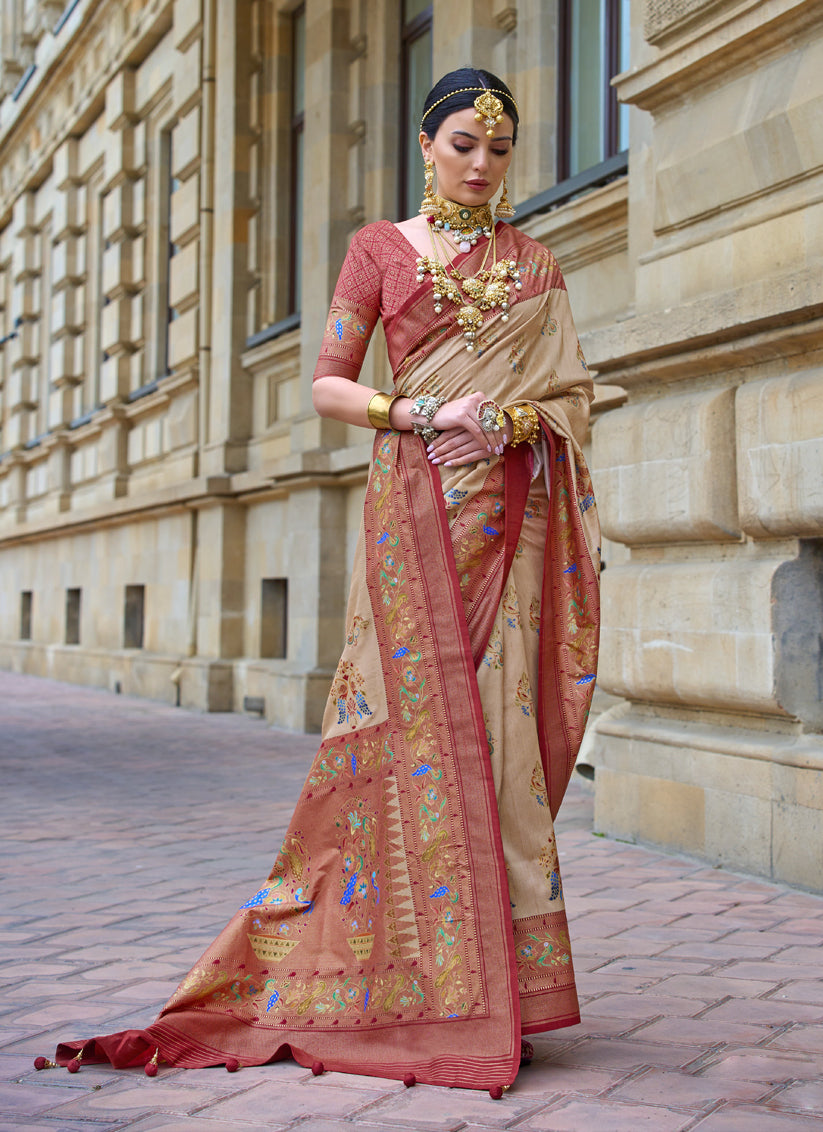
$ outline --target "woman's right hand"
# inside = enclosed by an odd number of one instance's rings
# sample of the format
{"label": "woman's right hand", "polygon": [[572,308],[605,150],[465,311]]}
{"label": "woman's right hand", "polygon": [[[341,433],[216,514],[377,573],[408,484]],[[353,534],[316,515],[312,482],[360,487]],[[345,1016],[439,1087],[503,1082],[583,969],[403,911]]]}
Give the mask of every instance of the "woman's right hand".
{"label": "woman's right hand", "polygon": [[477,417],[477,410],[486,397],[481,391],[443,404],[433,417],[430,425],[441,432],[440,436],[428,446],[428,457],[433,463],[454,466],[468,464],[487,457],[491,454],[501,455],[511,430],[503,429],[488,432],[483,430]]}

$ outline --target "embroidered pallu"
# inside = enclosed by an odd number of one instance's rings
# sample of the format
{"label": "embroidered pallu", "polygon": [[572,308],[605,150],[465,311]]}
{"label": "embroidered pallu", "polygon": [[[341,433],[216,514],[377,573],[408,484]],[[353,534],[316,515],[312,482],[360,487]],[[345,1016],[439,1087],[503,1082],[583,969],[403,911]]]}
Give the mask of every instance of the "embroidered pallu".
{"label": "embroidered pallu", "polygon": [[[574,1024],[579,1017],[553,824],[582,735],[594,681],[597,640],[597,530],[590,483],[580,449],[591,390],[558,267],[545,248],[503,225],[497,252],[515,257],[524,284],[507,324],[492,314],[482,328],[477,354],[468,355],[452,321],[432,319],[431,291],[416,284],[415,253],[391,224],[365,228],[353,241],[332,306],[318,370],[356,378],[376,319],[382,317],[399,393],[438,392],[452,399],[475,389],[504,403],[529,402],[541,414],[542,440],[460,469],[433,468],[419,436],[388,431],[376,435],[346,621],[346,643],[331,687],[320,746],[273,869],[187,976],[152,1027],[59,1046],[62,1064],[82,1048],[84,1060],[139,1066],[152,1058],[185,1068],[226,1063],[256,1064],[291,1056],[304,1066],[474,1088],[510,1084],[518,1071],[521,1034]],[[481,258],[457,257],[464,273]]]}

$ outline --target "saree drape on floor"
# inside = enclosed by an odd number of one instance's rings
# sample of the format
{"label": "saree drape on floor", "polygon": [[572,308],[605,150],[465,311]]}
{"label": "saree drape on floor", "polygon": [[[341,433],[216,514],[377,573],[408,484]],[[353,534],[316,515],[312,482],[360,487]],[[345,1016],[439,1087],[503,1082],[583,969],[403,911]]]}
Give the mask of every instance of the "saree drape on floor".
{"label": "saree drape on floor", "polygon": [[[476,1088],[510,1084],[519,1068],[520,1034],[573,1024],[578,1010],[552,821],[572,771],[593,690],[597,642],[598,535],[590,483],[578,444],[587,421],[591,385],[571,320],[561,275],[546,248],[502,225],[497,252],[517,260],[524,285],[506,323],[492,315],[483,326],[477,354],[468,354],[452,320],[432,316],[431,287],[415,282],[415,253],[393,226],[381,222],[357,234],[333,302],[318,371],[356,377],[376,318],[382,315],[398,391],[414,395],[424,390],[454,398],[477,389],[503,403],[530,402],[541,416],[542,441],[463,468],[440,470],[429,463],[420,437],[391,431],[377,433],[347,615],[347,640],[330,692],[321,745],[272,872],[191,971],[152,1027],[58,1047],[62,1064],[82,1047],[85,1059],[140,1066],[158,1050],[161,1063],[195,1067],[224,1063],[257,1064],[290,1055],[307,1067],[320,1060],[326,1069]],[[480,266],[480,251],[456,258],[465,275]]]}

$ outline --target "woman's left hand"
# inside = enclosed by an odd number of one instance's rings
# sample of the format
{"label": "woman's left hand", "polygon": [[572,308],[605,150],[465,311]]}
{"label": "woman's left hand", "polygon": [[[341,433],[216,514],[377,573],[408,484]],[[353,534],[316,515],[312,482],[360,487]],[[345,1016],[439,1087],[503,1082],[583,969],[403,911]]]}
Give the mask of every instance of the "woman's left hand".
{"label": "woman's left hand", "polygon": [[446,466],[462,466],[487,458],[492,454],[501,455],[511,434],[511,424],[507,417],[506,425],[503,430],[484,433],[486,444],[481,444],[474,434],[463,428],[444,429],[438,438],[427,447],[429,461]]}

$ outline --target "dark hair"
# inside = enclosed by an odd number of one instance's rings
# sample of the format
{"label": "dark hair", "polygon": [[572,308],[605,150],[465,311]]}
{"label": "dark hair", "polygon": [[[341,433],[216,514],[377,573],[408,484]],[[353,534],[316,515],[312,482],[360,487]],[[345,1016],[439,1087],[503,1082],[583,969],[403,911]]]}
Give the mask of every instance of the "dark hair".
{"label": "dark hair", "polygon": [[487,70],[465,67],[448,73],[439,80],[429,93],[424,103],[421,129],[432,140],[444,119],[454,112],[473,106],[481,88],[492,89],[503,104],[504,110],[513,121],[513,145],[517,139],[519,116],[516,104],[508,86],[498,77]]}

